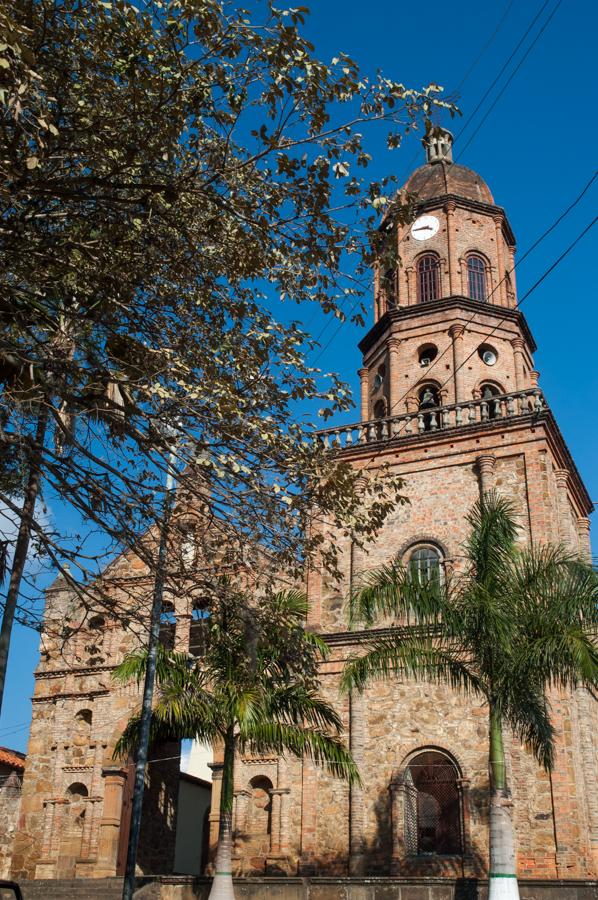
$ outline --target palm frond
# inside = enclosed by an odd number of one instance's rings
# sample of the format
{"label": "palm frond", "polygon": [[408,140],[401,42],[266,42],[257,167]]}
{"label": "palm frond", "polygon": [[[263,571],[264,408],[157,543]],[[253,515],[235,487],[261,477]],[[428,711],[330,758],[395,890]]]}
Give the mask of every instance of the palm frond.
{"label": "palm frond", "polygon": [[[222,726],[218,712],[208,694],[201,700],[196,696],[190,697],[177,693],[160,699],[152,711],[150,726],[150,746],[169,741],[188,739],[196,739],[202,741],[212,741],[222,734]],[[140,712],[132,716],[117,743],[113,754],[115,758],[135,754],[139,745],[140,723]]]}
{"label": "palm frond", "polygon": [[[156,649],[156,682],[159,684],[166,681],[172,681],[177,675],[181,675],[188,670],[188,658],[186,654],[169,651],[160,642]],[[144,679],[147,665],[148,653],[147,648],[142,648],[127,655],[115,669],[112,674],[113,679],[121,683],[126,683],[134,679],[139,685]]]}
{"label": "palm frond", "polygon": [[326,659],[330,654],[330,647],[321,636],[313,632],[306,630],[304,630],[302,634],[303,639],[307,645],[314,648],[322,659]]}
{"label": "palm frond", "polygon": [[300,623],[304,621],[307,615],[308,607],[307,598],[304,592],[293,589],[276,592],[269,600],[269,604],[277,614],[286,618],[293,619]]}
{"label": "palm frond", "polygon": [[369,642],[365,654],[347,663],[341,679],[341,690],[347,692],[354,688],[362,690],[370,679],[387,679],[404,676],[434,682],[447,683],[453,688],[486,696],[486,688],[483,681],[470,664],[465,653],[458,647],[442,642],[437,638],[416,637],[406,629],[397,629],[394,634]]}
{"label": "palm frond", "polygon": [[499,706],[501,717],[507,721],[516,735],[530,750],[538,761],[547,771],[551,771],[554,761],[554,745],[555,735],[550,716],[550,710],[543,681],[535,682],[526,676],[519,678],[513,677],[507,682],[501,682],[500,697],[495,705]]}
{"label": "palm frond", "polygon": [[272,689],[266,697],[265,717],[272,720],[297,725],[304,722],[309,726],[339,733],[343,730],[342,720],[334,707],[321,697],[313,687],[309,687],[296,683]]}
{"label": "palm frond", "polygon": [[332,775],[353,783],[360,783],[359,772],[351,754],[340,738],[327,734],[320,730],[277,722],[262,722],[252,727],[250,734],[240,730],[238,738],[242,752],[248,748],[259,754],[274,753],[282,756],[286,751],[300,758],[305,755],[317,763],[325,766]]}
{"label": "palm frond", "polygon": [[501,580],[504,575],[505,569],[510,567],[515,551],[515,543],[517,535],[515,508],[511,501],[493,492],[487,492],[474,505],[466,517],[471,529],[465,544],[466,553],[473,567],[477,581],[488,586]]}
{"label": "palm frond", "polygon": [[401,619],[410,622],[438,622],[446,614],[450,592],[450,583],[434,578],[421,580],[397,559],[392,562],[362,575],[359,583],[350,595],[348,603],[348,615],[350,627],[354,628],[364,624],[371,627],[377,620],[386,618]]}
{"label": "palm frond", "polygon": [[521,605],[523,614],[530,610],[541,610],[542,617],[549,615],[571,624],[582,622],[587,629],[595,629],[598,625],[598,573],[587,563],[570,554],[564,547],[545,545],[524,551],[519,555],[513,568],[511,589]]}

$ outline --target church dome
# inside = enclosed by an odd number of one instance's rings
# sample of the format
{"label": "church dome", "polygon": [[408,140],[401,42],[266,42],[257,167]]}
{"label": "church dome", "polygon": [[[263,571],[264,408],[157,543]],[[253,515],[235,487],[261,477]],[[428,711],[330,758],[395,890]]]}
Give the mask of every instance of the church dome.
{"label": "church dome", "polygon": [[445,129],[435,126],[425,137],[423,141],[426,152],[427,164],[420,167],[409,177],[403,189],[418,196],[418,200],[425,201],[450,194],[466,199],[489,204],[494,204],[492,193],[483,179],[474,171],[452,161],[452,153],[453,135]]}
{"label": "church dome", "polygon": [[451,162],[443,161],[423,165],[411,175],[404,186],[404,190],[417,195],[418,199],[423,201],[450,194],[474,201],[490,204],[495,203],[491,191],[480,175],[467,167]]}

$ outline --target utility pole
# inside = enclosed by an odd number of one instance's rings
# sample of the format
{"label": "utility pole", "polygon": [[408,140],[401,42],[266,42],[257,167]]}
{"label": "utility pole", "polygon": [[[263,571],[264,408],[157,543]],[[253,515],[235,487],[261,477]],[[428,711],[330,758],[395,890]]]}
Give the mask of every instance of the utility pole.
{"label": "utility pole", "polygon": [[134,900],[136,863],[142,812],[145,775],[147,761],[158,643],[164,591],[167,551],[170,523],[174,500],[174,467],[175,451],[173,445],[169,451],[157,564],[150,624],[147,659],[140,724],[139,743],[136,760],[130,826],[122,900]]}
{"label": "utility pole", "polygon": [[2,708],[11,636],[19,595],[27,558],[35,515],[35,507],[40,487],[44,443],[49,415],[49,404],[42,398],[38,414],[36,431],[29,460],[29,471],[13,558],[10,578],[4,606],[4,610],[0,632],[0,713]]}

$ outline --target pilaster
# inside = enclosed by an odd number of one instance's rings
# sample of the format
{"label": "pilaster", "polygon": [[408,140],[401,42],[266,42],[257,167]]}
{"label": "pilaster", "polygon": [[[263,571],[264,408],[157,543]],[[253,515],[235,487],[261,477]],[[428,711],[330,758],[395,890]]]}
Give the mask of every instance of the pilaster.
{"label": "pilaster", "polygon": [[498,289],[500,305],[507,306],[506,291],[506,272],[504,256],[504,241],[502,229],[503,221],[502,216],[495,216],[494,218],[498,271]]}
{"label": "pilaster", "polygon": [[[363,787],[353,782],[350,788],[349,851],[349,873],[353,876],[363,875],[365,871],[364,807]],[[350,725],[349,738],[351,754],[359,770],[363,771],[365,738],[364,733],[364,696],[359,691],[353,690],[350,695]]]}
{"label": "pilaster", "polygon": [[219,833],[220,815],[220,808],[222,784],[223,765],[221,762],[208,764],[212,772],[212,781],[211,804],[209,816],[209,857],[211,865],[215,859]]}
{"label": "pilaster", "polygon": [[512,293],[512,297],[508,298],[509,302],[509,306],[515,308],[517,304],[516,272],[515,250],[515,246],[508,246],[508,272]]}
{"label": "pilaster", "polygon": [[400,340],[397,338],[390,338],[388,342],[389,362],[389,403],[388,416],[398,415],[399,411],[398,406],[400,398],[399,389],[399,356]]}
{"label": "pilaster", "polygon": [[97,877],[108,877],[116,875],[117,862],[122,814],[123,797],[128,771],[126,767],[114,766],[103,766],[102,775],[104,779],[104,796],[103,811],[99,828]]}
{"label": "pilaster", "polygon": [[558,510],[558,527],[560,540],[569,550],[574,551],[577,549],[572,542],[568,493],[569,473],[567,469],[555,469],[554,474],[556,483],[556,487]]}
{"label": "pilaster", "polygon": [[454,324],[449,329],[449,335],[452,341],[453,372],[454,394],[454,402],[459,403],[463,400],[462,383],[462,371],[461,369],[463,357],[463,336],[466,328],[460,324]]}
{"label": "pilaster", "polygon": [[583,516],[577,517],[577,526],[578,544],[580,557],[590,564],[591,560],[590,524],[590,518]]}
{"label": "pilaster", "polygon": [[447,232],[448,265],[449,287],[450,296],[455,296],[458,292],[457,278],[458,266],[458,260],[456,250],[456,244],[455,223],[454,216],[456,205],[454,201],[449,201],[444,207],[446,218]]}
{"label": "pilaster", "polygon": [[361,421],[368,421],[369,417],[369,370],[364,367],[358,370],[358,374],[360,379],[360,389],[361,411]]}
{"label": "pilaster", "polygon": [[412,266],[407,266],[405,270],[407,282],[407,295],[408,305],[415,305],[417,302],[416,275],[415,268]]}
{"label": "pilaster", "polygon": [[189,651],[190,643],[190,639],[191,625],[193,617],[191,613],[177,613],[176,617],[174,647],[175,651],[179,653],[185,653]]}
{"label": "pilaster", "polygon": [[485,454],[477,457],[477,466],[479,481],[480,493],[482,497],[486,494],[494,489],[495,485],[495,477],[496,457],[491,454]]}
{"label": "pilaster", "polygon": [[513,349],[515,373],[515,386],[516,390],[523,390],[526,386],[524,382],[524,373],[523,362],[525,343],[522,338],[515,338],[510,342]]}

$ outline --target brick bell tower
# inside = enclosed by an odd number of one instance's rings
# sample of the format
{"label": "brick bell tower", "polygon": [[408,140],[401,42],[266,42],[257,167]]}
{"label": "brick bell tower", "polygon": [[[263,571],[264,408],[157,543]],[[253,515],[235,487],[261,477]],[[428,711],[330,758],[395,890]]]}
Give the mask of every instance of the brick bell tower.
{"label": "brick bell tower", "polygon": [[[323,674],[325,688],[343,712],[349,742],[362,775],[362,785],[343,792],[329,777],[306,762],[292,784],[289,805],[297,810],[295,833],[288,838],[301,873],[471,877],[487,873],[488,847],[487,713],[482,703],[435,684],[376,682],[348,699],[337,692],[344,661],[357,652],[366,635],[348,630],[344,600],[358,575],[397,556],[428,571],[433,566],[459,570],[467,531],[466,515],[481,492],[494,489],[511,499],[518,511],[521,543],[563,543],[572,551],[589,558],[589,515],[593,506],[540,387],[532,358],[536,345],[518,305],[515,278],[515,239],[504,210],[496,204],[488,186],[477,173],[452,161],[452,135],[438,128],[425,142],[427,161],[410,176],[402,191],[416,195],[416,218],[410,225],[399,224],[391,206],[380,227],[386,250],[375,267],[374,324],[361,342],[361,422],[320,432],[325,444],[365,474],[385,464],[404,478],[409,503],[392,512],[374,546],[362,551],[348,539],[337,540],[345,575],[340,586],[315,568],[308,577],[309,625],[322,633],[333,650]],[[516,739],[507,735],[509,780],[513,796],[519,875],[522,879],[590,879],[598,876],[598,703],[583,690],[572,695],[555,691],[551,699],[558,736],[557,762],[552,776],[542,772]],[[444,793],[434,786],[441,772]]]}

